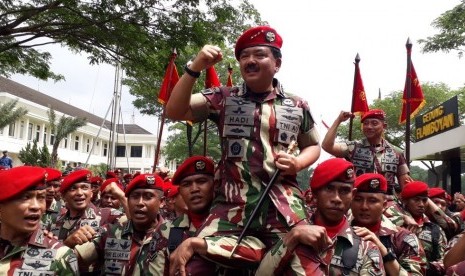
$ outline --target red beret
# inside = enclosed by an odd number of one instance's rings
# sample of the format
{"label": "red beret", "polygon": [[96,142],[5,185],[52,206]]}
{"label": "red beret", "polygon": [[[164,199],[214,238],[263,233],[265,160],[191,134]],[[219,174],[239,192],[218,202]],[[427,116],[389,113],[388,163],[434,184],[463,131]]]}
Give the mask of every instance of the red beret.
{"label": "red beret", "polygon": [[106,179],[112,178],[116,178],[117,177],[116,173],[112,172],[113,171],[108,171],[106,174]]}
{"label": "red beret", "polygon": [[260,46],[267,46],[275,48],[279,50],[282,47],[283,41],[280,35],[276,31],[276,30],[268,26],[257,26],[259,27],[254,27],[247,30],[239,37],[236,43],[235,48],[235,56],[238,61],[239,57],[242,50],[249,47]]}
{"label": "red beret", "polygon": [[366,119],[371,118],[379,119],[384,121],[386,117],[386,115],[384,111],[380,109],[373,109],[364,113],[361,119],[361,123],[362,122]]}
{"label": "red beret", "polygon": [[172,183],[175,185],[179,185],[180,183],[185,177],[197,174],[201,174],[214,175],[214,164],[212,160],[206,157],[202,156],[192,156],[184,161],[178,168],[175,173],[172,179]]}
{"label": "red beret", "polygon": [[1,189],[0,198],[0,202],[2,202],[11,199],[25,191],[32,188],[45,188],[45,184],[47,180],[47,174],[45,169],[40,167],[24,166],[20,166],[7,170],[3,171],[0,175],[0,185]]}
{"label": "red beret", "polygon": [[142,173],[140,171],[136,171],[133,176],[133,178],[134,178]]}
{"label": "red beret", "polygon": [[164,183],[162,178],[157,175],[153,174],[140,174],[140,175],[136,177],[130,182],[126,188],[125,195],[128,197],[130,193],[134,190],[139,188],[150,189],[158,189],[162,191],[163,191],[163,187]]}
{"label": "red beret", "polygon": [[73,184],[82,182],[89,183],[90,185],[90,180],[92,176],[92,174],[89,170],[85,169],[81,169],[83,170],[78,170],[73,172],[66,176],[63,180],[60,188],[60,192],[63,193],[69,189]]}
{"label": "red beret", "polygon": [[61,171],[58,170],[53,168],[44,168],[47,173],[47,182],[54,181],[59,181],[61,177],[62,176]]}
{"label": "red beret", "polygon": [[90,181],[91,184],[96,184],[101,185],[103,183],[103,179],[102,178],[98,176],[93,176],[95,177],[91,177],[89,181]]}
{"label": "red beret", "polygon": [[179,186],[172,185],[168,191],[167,196],[168,198],[172,198],[179,194]]}
{"label": "red beret", "polygon": [[429,189],[428,190],[428,196],[431,198],[437,197],[446,200],[446,191],[443,189],[438,187],[434,187]]}
{"label": "red beret", "polygon": [[128,174],[130,173],[126,174],[122,177],[125,179],[132,178],[133,177],[132,174]]}
{"label": "red beret", "polygon": [[355,179],[353,164],[349,162],[342,158],[333,158],[324,161],[318,165],[315,169],[312,177],[310,181],[310,186],[313,192],[326,185],[333,181],[337,181],[349,183],[353,183]]}
{"label": "red beret", "polygon": [[102,184],[100,188],[100,190],[103,194],[103,192],[107,186],[114,182],[115,182],[120,189],[123,190],[123,188],[121,184],[120,183],[118,178],[109,178],[111,179],[106,179]]}
{"label": "red beret", "polygon": [[375,173],[366,173],[359,176],[355,179],[354,188],[357,188],[357,192],[383,193],[387,193],[387,181],[383,175]]}
{"label": "red beret", "polygon": [[401,193],[401,196],[403,200],[418,196],[425,196],[425,198],[428,194],[428,186],[426,183],[419,181],[414,181],[406,184],[403,189]]}

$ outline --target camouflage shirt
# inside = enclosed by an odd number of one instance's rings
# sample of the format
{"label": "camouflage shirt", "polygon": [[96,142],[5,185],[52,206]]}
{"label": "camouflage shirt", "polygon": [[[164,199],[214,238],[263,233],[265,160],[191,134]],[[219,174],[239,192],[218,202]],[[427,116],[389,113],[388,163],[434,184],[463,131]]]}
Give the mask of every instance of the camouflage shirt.
{"label": "camouflage shirt", "polygon": [[103,263],[103,267],[101,270],[101,275],[145,275],[149,276],[156,275],[163,275],[163,269],[162,264],[157,261],[158,255],[157,251],[159,239],[158,229],[163,222],[162,216],[158,216],[156,225],[152,228],[147,230],[143,237],[139,236],[130,220],[123,223],[118,223],[105,226],[101,236],[96,237],[93,241],[76,247],[76,250],[79,254],[81,258],[87,262],[96,262]]}
{"label": "camouflage shirt", "polygon": [[56,221],[59,216],[65,213],[66,213],[66,208],[62,207],[62,205],[61,201],[56,201],[54,198],[49,208],[46,210],[44,215],[42,216],[41,221],[42,229],[45,229],[50,231],[51,227]]}
{"label": "camouflage shirt", "polygon": [[[227,218],[236,225],[244,226],[258,200],[262,191],[277,169],[275,165],[275,157],[280,150],[284,150],[292,140],[297,140],[300,150],[318,144],[318,135],[307,103],[300,98],[286,93],[275,78],[273,82],[275,88],[272,92],[259,94],[250,92],[245,85],[230,88],[224,87],[211,89],[192,95],[191,102],[192,113],[196,116],[196,121],[202,121],[208,117],[217,124],[221,140],[222,156],[219,166],[219,171],[216,178],[219,183],[218,195],[212,204],[228,210]],[[305,218],[306,214],[302,197],[295,175],[287,175],[279,177],[271,189],[269,195],[274,205],[284,218],[289,226],[293,225]]]}
{"label": "camouflage shirt", "polygon": [[8,241],[0,239],[0,275],[29,275],[33,276],[46,275],[78,275],[77,260],[76,256],[72,250],[56,240],[49,238],[43,234],[42,229],[37,229],[30,237],[26,245],[20,246],[14,246]]}

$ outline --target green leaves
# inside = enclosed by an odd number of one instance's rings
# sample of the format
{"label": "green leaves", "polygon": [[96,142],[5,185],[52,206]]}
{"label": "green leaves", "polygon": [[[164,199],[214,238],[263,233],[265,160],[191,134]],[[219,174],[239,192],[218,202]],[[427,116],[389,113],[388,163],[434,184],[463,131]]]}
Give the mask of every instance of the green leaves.
{"label": "green leaves", "polygon": [[6,102],[2,105],[0,105],[0,114],[2,114],[0,117],[0,128],[4,128],[4,127],[13,123],[18,119],[28,113],[28,112],[29,111],[22,107],[16,108],[17,103],[19,99]]}

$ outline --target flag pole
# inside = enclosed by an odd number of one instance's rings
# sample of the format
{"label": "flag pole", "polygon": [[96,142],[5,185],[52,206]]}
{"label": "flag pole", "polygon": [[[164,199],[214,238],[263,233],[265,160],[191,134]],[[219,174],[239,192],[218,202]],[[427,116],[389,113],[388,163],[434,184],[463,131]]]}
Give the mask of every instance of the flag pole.
{"label": "flag pole", "polygon": [[[359,63],[361,59],[360,58],[359,54],[358,52],[355,58],[355,71],[354,76],[353,91],[352,96],[351,111],[353,114],[354,110],[354,106],[356,90],[357,76],[359,69]],[[350,117],[349,126],[349,133],[348,140],[350,141],[352,140],[352,136],[353,120],[354,116],[352,116]]]}
{"label": "flag pole", "polygon": [[[163,109],[160,120],[160,125],[157,142],[153,166],[152,173],[154,173],[159,160],[159,155],[162,136],[164,125],[166,115],[166,111],[165,104],[163,104]],[[175,66],[171,66],[169,74],[169,78],[167,90],[169,94],[170,93],[172,88],[171,86],[171,82],[172,74]],[[173,62],[177,55],[176,49],[174,48],[170,56],[170,60],[169,65]]]}
{"label": "flag pole", "polygon": [[406,91],[406,98],[407,103],[406,108],[406,120],[405,151],[405,156],[407,163],[408,168],[410,164],[410,125],[411,103],[411,93],[412,71],[412,64],[411,57],[412,43],[410,39],[409,37],[406,43],[407,55],[407,68]]}

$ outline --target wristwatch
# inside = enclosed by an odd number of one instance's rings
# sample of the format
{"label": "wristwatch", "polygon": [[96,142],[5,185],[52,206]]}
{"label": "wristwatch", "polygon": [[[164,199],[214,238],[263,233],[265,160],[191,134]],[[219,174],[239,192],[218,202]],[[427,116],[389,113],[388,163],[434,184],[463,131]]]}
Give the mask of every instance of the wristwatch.
{"label": "wristwatch", "polygon": [[192,77],[195,78],[199,78],[201,73],[202,72],[196,72],[190,69],[187,64],[186,64],[184,68],[185,73],[186,73]]}
{"label": "wristwatch", "polygon": [[395,260],[396,260],[396,258],[392,251],[390,249],[386,255],[382,257],[383,261],[383,263],[386,263],[391,262]]}

